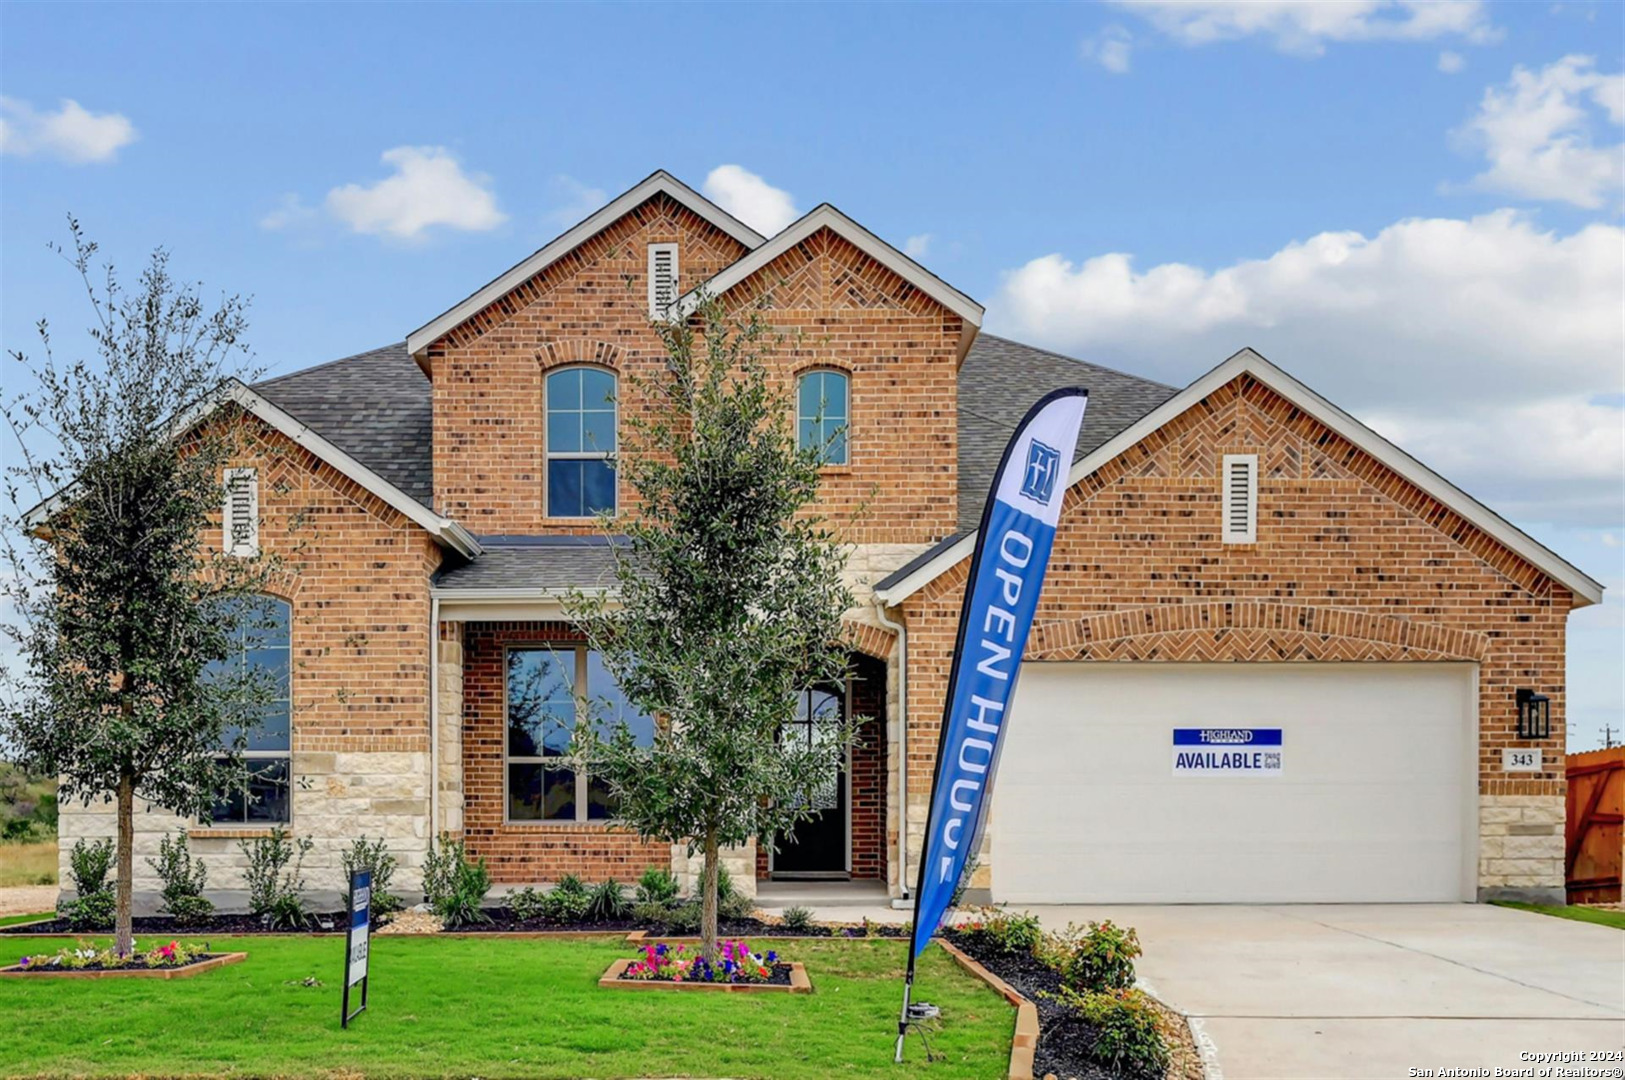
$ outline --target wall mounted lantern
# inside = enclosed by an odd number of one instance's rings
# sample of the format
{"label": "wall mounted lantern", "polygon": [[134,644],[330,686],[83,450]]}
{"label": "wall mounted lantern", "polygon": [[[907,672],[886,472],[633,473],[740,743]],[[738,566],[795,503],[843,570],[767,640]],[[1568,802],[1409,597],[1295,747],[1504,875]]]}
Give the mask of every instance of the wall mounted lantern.
{"label": "wall mounted lantern", "polygon": [[1526,688],[1521,688],[1516,691],[1516,700],[1518,708],[1518,738],[1528,740],[1546,739],[1550,737],[1550,698]]}

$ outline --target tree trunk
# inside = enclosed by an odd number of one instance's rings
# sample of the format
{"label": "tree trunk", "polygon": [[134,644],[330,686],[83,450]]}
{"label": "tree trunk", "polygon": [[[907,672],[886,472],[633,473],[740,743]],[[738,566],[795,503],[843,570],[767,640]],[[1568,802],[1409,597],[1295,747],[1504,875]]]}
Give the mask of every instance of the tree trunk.
{"label": "tree trunk", "polygon": [[115,951],[121,955],[128,955],[133,949],[132,909],[133,891],[133,818],[134,776],[126,770],[120,776],[117,789],[117,845]]}
{"label": "tree trunk", "polygon": [[704,958],[716,963],[718,952],[718,883],[720,855],[715,828],[708,830],[704,846],[704,858],[701,888],[702,892],[701,953]]}

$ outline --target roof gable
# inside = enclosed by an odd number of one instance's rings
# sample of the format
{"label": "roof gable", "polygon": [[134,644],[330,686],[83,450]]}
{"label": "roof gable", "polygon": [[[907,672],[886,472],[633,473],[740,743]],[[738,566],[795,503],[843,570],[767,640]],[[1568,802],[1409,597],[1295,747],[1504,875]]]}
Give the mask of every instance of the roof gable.
{"label": "roof gable", "polygon": [[697,309],[702,294],[721,296],[821,230],[827,228],[974,327],[980,327],[984,308],[900,251],[880,239],[830,204],[824,203],[799,219],[715,276],[684,295],[679,309],[685,316]]}
{"label": "roof gable", "polygon": [[409,353],[420,361],[425,350],[438,339],[545,269],[648,200],[663,193],[751,250],[765,242],[762,236],[663,170],[659,170],[600,209],[445,312],[408,335],[406,345]]}
{"label": "roof gable", "polygon": [[[1575,594],[1577,607],[1601,602],[1603,590],[1600,584],[1395,445],[1254,351],[1243,349],[1095,448],[1074,464],[1067,483],[1074,486],[1239,376],[1248,375],[1382,465],[1429,496],[1476,529]],[[974,530],[948,539],[876,585],[876,597],[889,605],[900,602],[971,555],[977,538]]]}

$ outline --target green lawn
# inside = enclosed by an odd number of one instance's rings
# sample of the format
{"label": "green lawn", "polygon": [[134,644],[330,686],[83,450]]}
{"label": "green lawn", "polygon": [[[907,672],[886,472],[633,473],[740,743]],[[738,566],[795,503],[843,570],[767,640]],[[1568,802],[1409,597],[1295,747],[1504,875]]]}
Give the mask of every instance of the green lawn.
{"label": "green lawn", "polygon": [[[51,918],[55,916],[53,912],[42,912],[38,913],[0,916],[0,927]],[[0,952],[0,966],[16,962],[11,958],[6,956],[4,952]]]}
{"label": "green lawn", "polygon": [[1493,901],[1499,906],[1612,927],[1618,929],[1625,930],[1625,911],[1598,909],[1575,905],[1563,906],[1536,904],[1508,901]]}
{"label": "green lawn", "polygon": [[[414,1077],[722,1077],[820,1080],[826,1077],[1002,1078],[1007,1066],[1015,1010],[933,947],[922,957],[916,995],[942,1006],[943,1025],[931,1043],[947,1060],[928,1064],[917,1040],[911,1036],[906,1069],[895,1068],[891,1060],[907,945],[892,941],[794,941],[778,946],[783,956],[806,963],[814,994],[742,994],[600,989],[595,983],[611,961],[632,951],[624,942],[397,936],[374,938],[372,1003],[347,1032],[339,1028],[343,938],[236,938],[211,941],[213,949],[248,951],[248,961],[186,980],[0,980],[0,1075],[120,1076],[129,1074]],[[72,939],[4,939],[0,961],[15,962],[14,954],[52,950]],[[318,989],[297,982],[311,974],[324,981]]]}

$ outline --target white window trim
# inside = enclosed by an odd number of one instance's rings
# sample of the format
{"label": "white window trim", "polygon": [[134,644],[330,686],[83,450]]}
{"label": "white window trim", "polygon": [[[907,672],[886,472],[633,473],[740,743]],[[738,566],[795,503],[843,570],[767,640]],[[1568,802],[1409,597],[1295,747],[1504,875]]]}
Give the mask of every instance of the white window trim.
{"label": "white window trim", "polygon": [[[678,245],[674,243],[656,243],[648,245],[648,310],[652,319],[667,320],[671,318],[681,297],[679,290],[680,274]],[[656,270],[657,262],[661,256],[670,256],[670,277],[667,287],[667,294],[662,302]]]}
{"label": "white window trim", "polygon": [[[224,473],[225,493],[222,518],[222,551],[231,557],[250,558],[260,555],[258,470],[252,467],[227,469]],[[245,514],[247,521],[239,521],[234,495],[241,490],[247,490]]]}
{"label": "white window trim", "polygon": [[[1222,459],[1221,485],[1222,493],[1222,542],[1226,544],[1253,544],[1257,542],[1258,485],[1258,458],[1256,454],[1225,454]],[[1239,508],[1246,527],[1239,529],[1234,526],[1237,516],[1236,495],[1232,482],[1237,469],[1241,470],[1245,485],[1245,505]]]}
{"label": "white window trim", "polygon": [[[542,422],[543,458],[542,488],[543,492],[543,517],[561,520],[590,521],[595,519],[596,514],[574,515],[556,515],[551,510],[550,472],[548,465],[551,460],[611,460],[620,448],[619,374],[614,370],[590,364],[567,364],[545,371],[543,378],[543,413]],[[606,371],[613,379],[615,398],[614,423],[616,451],[552,451],[549,447],[549,434],[548,415],[551,409],[547,394],[547,385],[552,376],[572,370]],[[619,514],[619,469],[612,469],[614,501],[610,513]]]}

